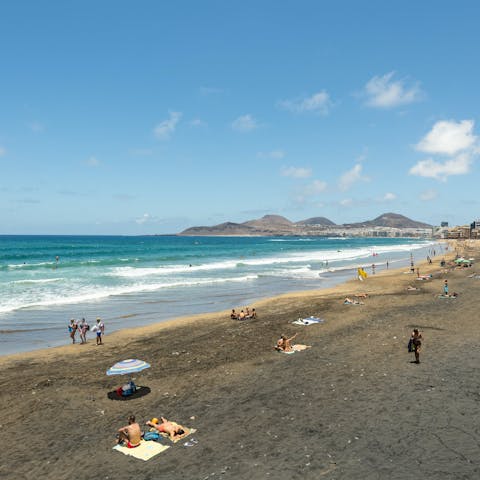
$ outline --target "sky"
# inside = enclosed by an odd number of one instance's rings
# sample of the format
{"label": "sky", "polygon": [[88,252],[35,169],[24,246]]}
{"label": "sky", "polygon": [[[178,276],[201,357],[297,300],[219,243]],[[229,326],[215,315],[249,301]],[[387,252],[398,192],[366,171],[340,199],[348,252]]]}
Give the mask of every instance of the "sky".
{"label": "sky", "polygon": [[18,0],[0,3],[0,234],[48,234],[125,235],[177,233],[188,227],[250,220],[277,213],[294,222],[321,215],[338,224],[370,220],[388,211],[434,225],[461,225],[480,218],[480,139],[480,64],[478,60],[480,3],[473,0],[422,2],[416,1],[226,0],[127,1],[51,0],[47,2]]}

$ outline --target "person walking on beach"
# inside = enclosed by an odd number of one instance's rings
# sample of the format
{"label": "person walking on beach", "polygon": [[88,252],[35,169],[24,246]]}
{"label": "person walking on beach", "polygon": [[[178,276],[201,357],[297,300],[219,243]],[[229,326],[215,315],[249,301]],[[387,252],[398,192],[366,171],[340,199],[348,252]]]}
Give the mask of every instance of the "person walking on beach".
{"label": "person walking on beach", "polygon": [[75,337],[77,330],[78,326],[75,320],[76,319],[72,319],[71,318],[70,323],[68,326],[68,332],[69,330],[70,337],[72,340],[72,344],[75,344],[76,342]]}
{"label": "person walking on beach", "polygon": [[89,330],[89,326],[86,321],[85,318],[82,318],[81,323],[80,321],[79,329],[81,344],[83,344],[87,343],[86,335],[88,330]]}
{"label": "person walking on beach", "polygon": [[443,289],[444,291],[444,295],[447,296],[448,296],[449,293],[448,280],[446,280],[445,279]]}
{"label": "person walking on beach", "polygon": [[96,334],[96,344],[99,345],[103,345],[102,336],[103,338],[105,328],[104,324],[99,317],[96,320],[96,324],[92,329]]}
{"label": "person walking on beach", "polygon": [[423,337],[417,328],[415,328],[412,333],[411,336],[411,342],[413,347],[413,351],[415,356],[415,362],[413,363],[419,364],[420,362],[419,358],[420,356],[420,351]]}

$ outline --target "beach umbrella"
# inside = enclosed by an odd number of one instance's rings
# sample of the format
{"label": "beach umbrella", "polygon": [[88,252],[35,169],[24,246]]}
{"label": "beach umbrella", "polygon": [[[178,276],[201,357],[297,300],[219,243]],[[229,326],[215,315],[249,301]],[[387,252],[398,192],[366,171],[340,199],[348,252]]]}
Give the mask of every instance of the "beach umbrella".
{"label": "beach umbrella", "polygon": [[150,364],[142,360],[136,359],[127,359],[117,363],[108,369],[106,372],[107,375],[119,375],[130,374],[138,372],[150,367]]}

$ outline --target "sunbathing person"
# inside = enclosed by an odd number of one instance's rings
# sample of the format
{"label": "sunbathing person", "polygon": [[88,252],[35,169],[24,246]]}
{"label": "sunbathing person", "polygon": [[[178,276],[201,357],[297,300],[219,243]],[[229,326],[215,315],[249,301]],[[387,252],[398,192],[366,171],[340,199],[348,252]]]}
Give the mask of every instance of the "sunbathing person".
{"label": "sunbathing person", "polygon": [[128,419],[128,425],[123,427],[118,430],[118,440],[117,444],[126,443],[127,448],[134,448],[139,446],[141,441],[141,432],[139,424],[135,420],[135,416],[131,415]]}
{"label": "sunbathing person", "polygon": [[346,297],[344,301],[344,304],[348,304],[363,305],[363,302],[361,302],[357,300],[353,300],[347,297]]}
{"label": "sunbathing person", "polygon": [[367,298],[368,296],[368,294],[366,293],[361,293],[353,295],[358,298]]}
{"label": "sunbathing person", "polygon": [[147,421],[146,424],[151,427],[155,428],[161,433],[165,433],[169,435],[170,440],[174,440],[176,436],[180,436],[185,433],[185,429],[180,425],[175,422],[169,421],[166,418],[162,417],[161,418],[162,423],[157,423],[159,422],[157,418],[153,418],[151,421]]}
{"label": "sunbathing person", "polygon": [[405,289],[408,291],[414,291],[419,290],[419,289],[410,285]]}
{"label": "sunbathing person", "polygon": [[296,334],[289,338],[288,338],[284,335],[283,335],[278,339],[277,343],[274,347],[277,351],[288,352],[293,351],[292,344],[291,346],[291,341],[297,336],[297,332]]}

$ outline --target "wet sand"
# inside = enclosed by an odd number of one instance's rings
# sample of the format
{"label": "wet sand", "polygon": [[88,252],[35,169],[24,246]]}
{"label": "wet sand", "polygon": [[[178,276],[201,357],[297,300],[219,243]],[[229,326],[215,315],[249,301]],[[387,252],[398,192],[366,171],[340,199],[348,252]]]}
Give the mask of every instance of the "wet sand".
{"label": "wet sand", "polygon": [[[478,366],[480,362],[480,326],[478,314],[480,278],[470,278],[476,267],[442,271],[438,256],[432,265],[421,265],[420,274],[433,273],[432,281],[415,281],[416,275],[391,270],[370,277],[364,282],[352,281],[328,290],[286,295],[254,304],[259,319],[242,322],[229,320],[229,312],[219,312],[106,335],[104,346],[97,347],[91,333],[88,345],[73,345],[0,358],[2,370],[0,427],[3,435],[0,478],[17,479],[128,479],[210,479],[219,478],[252,479],[331,479],[388,478],[475,479],[480,475],[480,427]],[[132,412],[142,424],[153,416],[163,416],[195,429],[196,445],[185,448],[182,441],[145,463],[112,450],[115,432]],[[134,376],[136,383],[145,387],[145,395],[123,401],[109,399],[108,393],[121,384],[123,379],[104,375],[108,367],[125,358],[141,358],[153,366]],[[297,333],[296,341],[313,347],[290,356],[275,352],[272,347],[279,335]],[[419,327],[425,338],[419,366],[405,348],[412,328]],[[290,324],[295,319],[312,315],[325,319],[323,324],[303,327]],[[343,305],[343,298],[362,292],[369,294],[362,305]],[[439,299],[445,277],[449,280],[450,292],[459,292],[457,299]],[[464,253],[480,259],[480,247],[472,243]],[[421,289],[410,292],[406,290],[408,283]]]}

